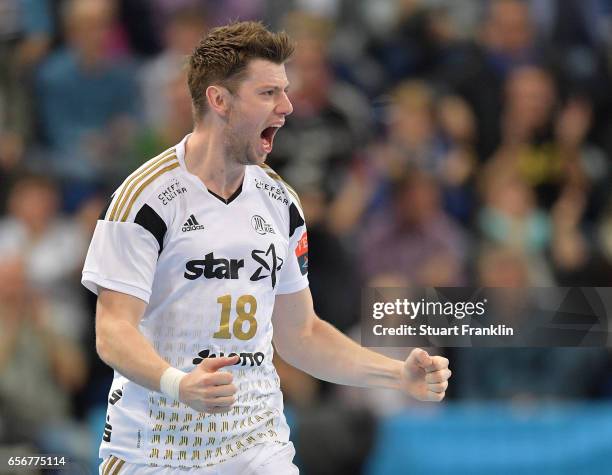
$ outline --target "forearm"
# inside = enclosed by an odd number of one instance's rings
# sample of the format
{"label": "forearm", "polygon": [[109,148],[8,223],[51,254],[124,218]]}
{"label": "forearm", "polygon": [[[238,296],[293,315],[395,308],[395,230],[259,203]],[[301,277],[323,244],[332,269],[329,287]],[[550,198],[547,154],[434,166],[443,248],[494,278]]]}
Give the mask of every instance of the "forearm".
{"label": "forearm", "polygon": [[287,362],[319,379],[339,384],[364,387],[398,388],[403,362],[392,359],[362,347],[336,329],[330,324],[316,317],[310,329],[288,344],[277,345],[280,355]]}
{"label": "forearm", "polygon": [[160,391],[160,379],[163,373],[170,365],[160,357],[151,344],[136,327],[127,321],[119,319],[107,319],[104,323],[97,325],[96,345],[98,353],[103,361],[124,376],[142,386],[155,391]]}

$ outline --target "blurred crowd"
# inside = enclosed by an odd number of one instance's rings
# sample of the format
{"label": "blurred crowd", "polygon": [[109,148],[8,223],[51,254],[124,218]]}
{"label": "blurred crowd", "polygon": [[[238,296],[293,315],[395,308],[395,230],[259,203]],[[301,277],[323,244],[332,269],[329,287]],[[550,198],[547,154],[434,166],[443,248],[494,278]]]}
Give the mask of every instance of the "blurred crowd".
{"label": "blurred crowd", "polygon": [[[87,425],[95,409],[104,411],[111,374],[94,353],[94,298],[79,286],[80,270],[98,214],[113,191],[134,168],[181,140],[192,128],[191,104],[182,64],[206,29],[236,19],[258,19],[275,29],[285,29],[297,42],[296,54],[287,67],[294,112],[277,138],[268,163],[300,193],[309,228],[310,281],[318,315],[359,339],[360,289],[365,286],[612,286],[612,0],[225,0],[5,0],[0,3],[0,442],[29,442],[38,447],[54,446],[61,432],[65,450],[87,454]],[[448,349],[454,374],[448,397],[459,401],[491,399],[538,401],[612,397],[611,356],[604,349]],[[391,392],[348,389],[325,385],[278,361],[288,409],[295,414],[298,455],[310,473],[354,473],[368,449],[374,419],[413,404]],[[333,447],[325,463],[338,459],[336,471],[324,472],[313,456]],[[400,359],[407,355],[407,349],[380,349]],[[94,448],[102,428],[94,423]]]}

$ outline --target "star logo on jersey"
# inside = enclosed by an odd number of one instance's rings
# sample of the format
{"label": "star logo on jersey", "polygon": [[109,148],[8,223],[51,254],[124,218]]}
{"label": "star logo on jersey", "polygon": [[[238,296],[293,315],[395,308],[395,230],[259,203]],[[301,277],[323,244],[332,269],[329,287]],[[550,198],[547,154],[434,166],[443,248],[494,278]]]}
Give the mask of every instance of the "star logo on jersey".
{"label": "star logo on jersey", "polygon": [[250,281],[258,281],[270,277],[271,279],[272,288],[275,287],[277,279],[277,272],[281,270],[284,260],[276,255],[274,244],[271,244],[267,251],[257,250],[252,251],[252,257],[260,266],[250,277]]}

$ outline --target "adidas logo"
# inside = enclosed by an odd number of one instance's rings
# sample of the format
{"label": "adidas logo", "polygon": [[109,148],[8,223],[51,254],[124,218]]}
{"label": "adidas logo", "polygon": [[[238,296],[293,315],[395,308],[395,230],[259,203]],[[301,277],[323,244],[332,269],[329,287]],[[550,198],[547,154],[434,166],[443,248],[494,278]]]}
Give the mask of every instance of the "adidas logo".
{"label": "adidas logo", "polygon": [[191,231],[200,230],[204,229],[204,226],[199,224],[194,215],[192,214],[191,214],[188,220],[184,223],[182,228],[182,232],[186,232]]}

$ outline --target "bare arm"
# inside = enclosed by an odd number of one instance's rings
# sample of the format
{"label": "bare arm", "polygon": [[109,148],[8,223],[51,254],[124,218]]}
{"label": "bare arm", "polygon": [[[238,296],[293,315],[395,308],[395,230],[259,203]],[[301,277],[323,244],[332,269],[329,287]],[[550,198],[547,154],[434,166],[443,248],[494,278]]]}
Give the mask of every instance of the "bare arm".
{"label": "bare arm", "polygon": [[340,384],[367,387],[377,387],[398,389],[420,400],[439,401],[443,399],[450,375],[447,359],[437,356],[431,357],[423,350],[415,348],[405,362],[389,358],[362,347],[344,335],[328,323],[317,317],[314,311],[310,290],[306,289],[296,293],[277,296],[273,313],[274,343],[281,357],[294,366],[320,379]]}
{"label": "bare arm", "polygon": [[[138,298],[110,290],[101,290],[98,297],[96,319],[96,348],[101,359],[127,378],[142,386],[155,391],[160,391],[160,380],[162,375],[170,366],[155,350],[151,344],[139,330],[138,325],[146,309],[146,303]],[[230,372],[219,371],[222,367],[235,364],[239,357],[226,357],[205,360],[180,381],[180,400],[194,409],[204,412],[215,413],[227,411],[235,401],[236,388],[232,383],[233,376]]]}
{"label": "bare arm", "polygon": [[129,379],[144,387],[156,391],[160,390],[159,382],[163,373],[170,365],[159,356],[151,344],[139,331],[138,325],[146,309],[146,303],[138,298],[110,290],[102,289],[99,294],[96,315],[96,346],[98,354],[104,362]]}

